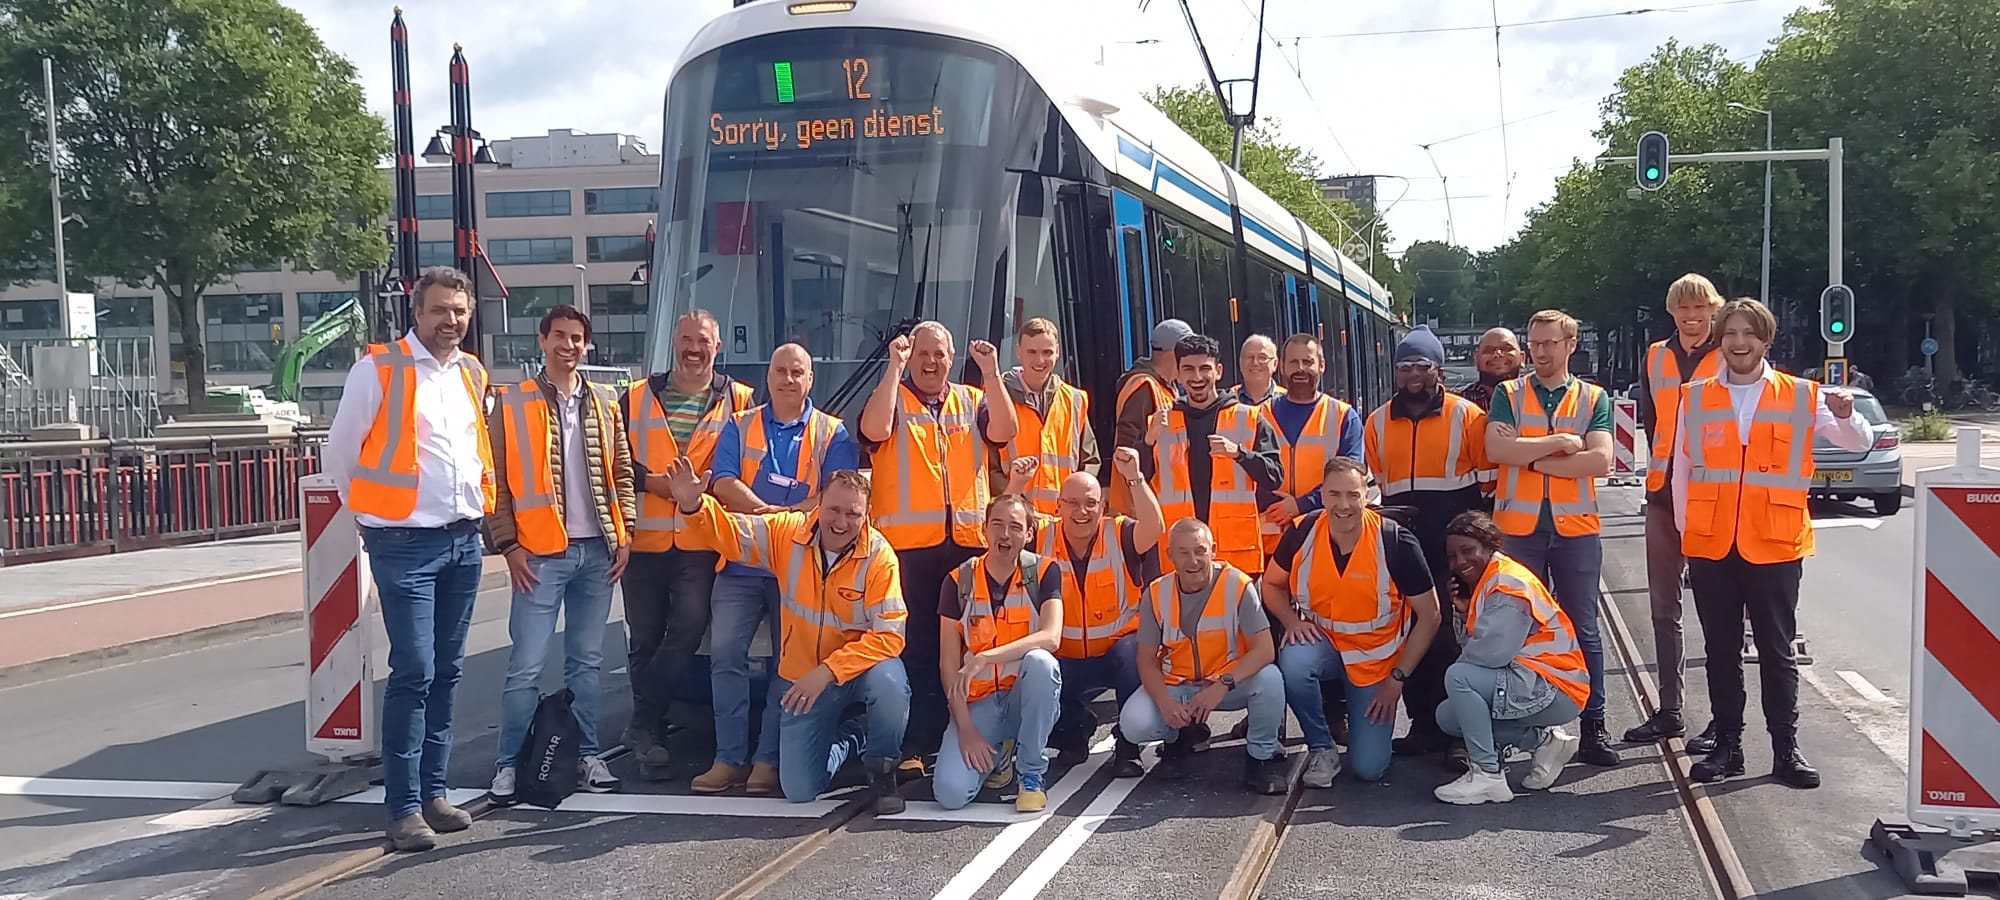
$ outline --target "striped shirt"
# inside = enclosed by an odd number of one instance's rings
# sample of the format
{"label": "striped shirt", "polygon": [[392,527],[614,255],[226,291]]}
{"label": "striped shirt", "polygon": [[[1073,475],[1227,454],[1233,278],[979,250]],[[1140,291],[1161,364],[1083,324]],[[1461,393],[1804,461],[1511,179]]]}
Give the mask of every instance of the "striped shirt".
{"label": "striped shirt", "polygon": [[689,445],[696,429],[708,406],[709,390],[705,388],[696,392],[684,393],[669,385],[660,394],[663,413],[677,446],[685,448]]}

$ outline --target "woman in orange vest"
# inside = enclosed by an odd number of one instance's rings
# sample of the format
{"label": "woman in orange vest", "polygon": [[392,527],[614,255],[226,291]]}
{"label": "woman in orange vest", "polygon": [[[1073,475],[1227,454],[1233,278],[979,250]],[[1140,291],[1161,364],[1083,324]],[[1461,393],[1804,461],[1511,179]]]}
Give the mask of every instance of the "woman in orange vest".
{"label": "woman in orange vest", "polygon": [[1471,765],[1466,774],[1434,791],[1439,800],[1460,805],[1511,801],[1514,797],[1502,767],[1499,747],[1512,746],[1532,752],[1533,766],[1522,785],[1535,791],[1548,788],[1578,748],[1580,738],[1555,726],[1577,720],[1589,698],[1592,683],[1571,621],[1532,571],[1501,552],[1502,534],[1486,514],[1470,510],[1447,525],[1446,550],[1450,570],[1466,589],[1455,602],[1462,644],[1459,660],[1446,670],[1446,700],[1437,708],[1437,720],[1445,732],[1464,739]]}

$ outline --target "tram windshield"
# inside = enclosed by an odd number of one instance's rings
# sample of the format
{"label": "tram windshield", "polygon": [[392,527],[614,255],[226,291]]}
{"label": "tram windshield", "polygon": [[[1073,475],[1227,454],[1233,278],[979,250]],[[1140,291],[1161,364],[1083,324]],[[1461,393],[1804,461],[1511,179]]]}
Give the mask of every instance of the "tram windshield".
{"label": "tram windshield", "polygon": [[992,316],[993,275],[1011,238],[1014,180],[1003,171],[1001,137],[1011,132],[995,104],[1023,79],[1017,66],[988,48],[943,37],[880,29],[821,29],[760,36],[731,44],[696,59],[678,72],[666,98],[662,182],[663,219],[654,267],[649,371],[666,371],[673,363],[671,332],[678,315],[698,306],[719,319],[723,370],[760,387],[771,350],[785,342],[801,342],[816,359],[815,399],[823,405],[850,378],[862,398],[873,386],[888,335],[904,320],[936,318],[960,336],[958,362],[964,364],[966,335],[986,336]]}

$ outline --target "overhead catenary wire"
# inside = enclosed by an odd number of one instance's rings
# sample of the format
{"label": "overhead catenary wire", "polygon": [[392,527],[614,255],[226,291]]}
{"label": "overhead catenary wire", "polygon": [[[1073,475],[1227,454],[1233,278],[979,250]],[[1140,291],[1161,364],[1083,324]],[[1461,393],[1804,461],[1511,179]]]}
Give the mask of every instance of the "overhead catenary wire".
{"label": "overhead catenary wire", "polygon": [[1497,0],[1488,0],[1492,17],[1496,75],[1497,110],[1502,148],[1503,200],[1501,218],[1502,227],[1506,224],[1513,180],[1508,137],[1506,127],[1504,76],[1501,42],[1502,32],[1497,9]]}
{"label": "overhead catenary wire", "polygon": [[[1670,12],[1681,12],[1762,2],[1774,2],[1774,0],[1710,0],[1706,2],[1654,8],[1653,7],[1497,24],[1497,28],[1508,29],[1625,17],[1630,17]],[[1356,32],[1344,32],[1294,36],[1294,40],[1324,40],[1389,36],[1474,32],[1484,31],[1495,25],[1440,26]]]}

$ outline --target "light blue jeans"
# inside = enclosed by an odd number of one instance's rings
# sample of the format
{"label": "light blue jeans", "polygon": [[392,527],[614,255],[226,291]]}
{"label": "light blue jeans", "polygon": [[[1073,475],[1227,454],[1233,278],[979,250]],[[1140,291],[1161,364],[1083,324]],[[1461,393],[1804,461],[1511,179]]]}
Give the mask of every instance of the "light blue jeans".
{"label": "light blue jeans", "polygon": [[[1216,707],[1218,711],[1248,710],[1247,746],[1250,756],[1260,760],[1269,760],[1279,753],[1279,731],[1283,724],[1285,709],[1284,681],[1277,666],[1268,664],[1249,679],[1239,680]],[[1169,726],[1149,692],[1143,688],[1132,695],[1121,711],[1120,726],[1127,740],[1141,744],[1154,741],[1169,741],[1177,738],[1179,730]],[[1190,682],[1167,686],[1174,701],[1186,703],[1206,686]]]}
{"label": "light blue jeans", "polygon": [[[749,741],[749,720],[751,704],[750,648],[759,624],[768,621],[774,651],[781,637],[780,592],[775,577],[718,574],[711,598],[709,642],[712,702],[715,725],[715,762],[741,767],[753,763],[776,764],[778,759],[780,698],[779,678],[771,677],[754,756]],[[766,658],[761,663],[775,670],[775,660]]]}
{"label": "light blue jeans", "polygon": [[1288,705],[1299,722],[1309,750],[1334,748],[1334,741],[1322,704],[1323,692],[1330,687],[1345,691],[1348,725],[1346,771],[1359,781],[1370,782],[1382,779],[1391,761],[1395,718],[1378,724],[1366,715],[1379,685],[1358,686],[1348,679],[1343,661],[1331,641],[1324,639],[1307,644],[1291,644],[1280,647],[1277,664],[1283,674]]}
{"label": "light blue jeans", "polygon": [[1485,772],[1500,772],[1499,748],[1508,745],[1531,751],[1542,744],[1541,732],[1547,727],[1564,724],[1579,719],[1580,710],[1568,695],[1558,691],[1550,704],[1537,712],[1520,718],[1499,720],[1491,716],[1501,678],[1507,670],[1482,667],[1465,662],[1456,662],[1445,673],[1446,700],[1437,708],[1438,724],[1446,733],[1464,740],[1469,760]]}
{"label": "light blue jeans", "polygon": [[[889,657],[844,684],[830,684],[805,714],[782,711],[778,726],[780,739],[779,768],[781,787],[788,801],[800,803],[814,801],[847,760],[859,756],[866,760],[900,760],[901,747],[909,716],[911,689],[902,660]],[[773,703],[791,688],[790,682],[773,677]],[[860,702],[867,707],[862,717],[846,717],[847,707]]]}
{"label": "light blue jeans", "polygon": [[417,813],[423,801],[446,797],[455,690],[463,670],[464,644],[472,617],[482,571],[482,544],[477,520],[462,520],[440,528],[365,527],[361,530],[389,641],[389,672],[380,713],[386,812],[392,821]]}
{"label": "light blue jeans", "polygon": [[[1005,740],[1014,739],[1015,768],[1019,774],[1041,776],[1048,768],[1047,741],[1059,714],[1062,679],[1058,660],[1048,651],[1036,649],[1020,658],[1017,678],[1010,689],[990,694],[971,704],[968,710],[974,725],[993,749],[995,767],[1004,762],[998,754]],[[958,741],[959,726],[955,720],[946,729],[934,769],[933,792],[937,803],[950,810],[967,806],[977,795],[990,769],[976,771],[966,763]]]}
{"label": "light blue jeans", "polygon": [[515,766],[539,699],[539,681],[561,613],[564,619],[564,682],[574,695],[572,708],[582,735],[579,750],[585,756],[599,753],[597,722],[602,645],[613,593],[609,575],[612,552],[602,537],[570,541],[562,555],[530,556],[529,569],[540,580],[531,591],[513,593],[509,624],[512,646],[501,698],[501,722],[497,767]]}
{"label": "light blue jeans", "polygon": [[1584,655],[1591,687],[1591,695],[1583,712],[1583,719],[1603,720],[1604,714],[1604,657],[1599,622],[1600,582],[1603,554],[1600,534],[1595,533],[1566,537],[1551,531],[1521,536],[1503,534],[1503,552],[1534,573],[1550,588],[1558,604],[1571,620]]}

